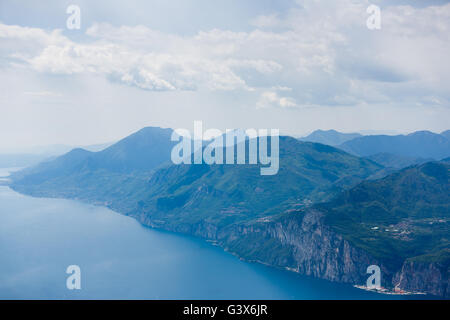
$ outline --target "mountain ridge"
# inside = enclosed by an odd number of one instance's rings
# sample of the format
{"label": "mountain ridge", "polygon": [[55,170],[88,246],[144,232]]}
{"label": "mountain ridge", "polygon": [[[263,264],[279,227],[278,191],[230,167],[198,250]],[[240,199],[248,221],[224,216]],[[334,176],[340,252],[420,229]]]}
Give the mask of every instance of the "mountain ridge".
{"label": "mountain ridge", "polygon": [[342,133],[332,129],[330,130],[316,130],[307,136],[305,137],[299,138],[299,140],[304,141],[320,143],[333,146],[336,146],[353,139],[362,135],[358,133]]}
{"label": "mountain ridge", "polygon": [[[446,163],[432,162],[410,167],[373,181],[363,180],[385,169],[375,162],[349,154],[337,148],[319,143],[305,142],[289,137],[280,137],[280,170],[276,176],[260,176],[258,165],[174,165],[160,157],[157,165],[143,166],[138,162],[127,162],[128,155],[134,157],[143,146],[151,146],[152,153],[162,146],[160,142],[169,140],[169,131],[149,129],[121,140],[108,151],[104,150],[102,156],[82,149],[76,149],[54,160],[12,175],[11,187],[16,191],[35,196],[70,198],[103,205],[135,218],[144,225],[193,235],[218,242],[222,246],[244,258],[331,280],[359,284],[367,277],[365,270],[366,264],[381,264],[385,286],[420,289],[420,285],[411,280],[397,280],[403,270],[428,270],[442,270],[440,257],[445,255],[446,244],[435,238],[442,235],[441,224],[436,224],[435,237],[427,251],[420,251],[420,237],[409,249],[384,233],[376,240],[377,245],[372,248],[366,241],[373,236],[375,225],[360,228],[360,223],[379,223],[378,228],[400,224],[406,215],[415,221],[405,225],[416,230],[431,230],[430,225],[416,223],[417,216],[408,214],[407,210],[418,211],[412,205],[415,200],[427,200],[417,208],[433,208],[438,216],[426,216],[419,219],[439,219],[444,212],[448,214],[447,197],[442,198],[442,188],[434,189],[439,183],[448,190],[448,174],[443,174]],[[392,192],[406,199],[399,203],[407,209],[400,210],[385,206],[393,199],[386,197]],[[447,295],[439,285],[448,278],[443,272],[437,286],[427,289],[429,293]],[[428,198],[409,190],[414,186],[426,186]],[[410,171],[405,181],[410,184],[394,183],[399,175],[403,176]],[[371,212],[375,212],[375,221],[361,219]],[[153,134],[158,135],[157,143],[147,142]],[[431,269],[418,266],[418,262],[432,264]],[[396,260],[386,258],[386,252],[395,253]],[[167,151],[172,147],[163,143],[162,147]],[[400,220],[392,220],[391,214],[396,214]],[[443,254],[433,249],[443,248]],[[377,195],[383,198],[369,198]]]}
{"label": "mountain ridge", "polygon": [[[40,196],[69,197],[110,204],[120,202],[122,213],[126,206],[128,212],[146,210],[160,216],[155,220],[163,220],[170,213],[180,219],[192,222],[192,217],[196,221],[206,218],[221,221],[247,219],[245,215],[260,215],[277,207],[286,207],[290,205],[306,205],[313,202],[325,200],[346,187],[354,185],[383,167],[376,163],[350,155],[341,150],[325,145],[299,141],[290,137],[280,137],[280,172],[274,176],[261,177],[258,165],[174,165],[161,159],[159,166],[151,170],[143,169],[122,171],[110,166],[110,161],[104,161],[104,167],[99,168],[98,153],[93,153],[80,149],[76,149],[57,159],[12,175],[13,187],[22,192]],[[101,152],[101,159],[116,150],[118,146],[114,145]],[[124,192],[113,191],[114,196],[120,195],[120,201],[108,195],[107,191],[117,190],[128,190]],[[117,143],[122,151],[124,144],[128,144],[131,139],[124,139]],[[221,214],[213,216],[209,211],[215,207]],[[126,148],[141,148],[131,140],[131,145]],[[107,178],[111,180],[107,186],[102,185]],[[145,132],[151,135],[155,132],[150,131]],[[166,134],[166,140],[171,138]]]}
{"label": "mountain ridge", "polygon": [[[443,297],[450,297],[449,283],[450,265],[450,244],[447,236],[450,232],[450,223],[449,210],[450,206],[449,181],[450,164],[441,162],[431,162],[407,168],[376,181],[364,181],[352,188],[343,192],[331,201],[304,208],[286,211],[263,220],[255,220],[240,224],[220,233],[217,239],[222,246],[250,261],[261,261],[270,265],[330,280],[355,284],[365,284],[367,266],[374,264],[380,266],[382,275],[381,280],[383,286],[392,290],[396,288],[412,292],[423,292]],[[385,181],[395,181],[396,188],[403,188],[402,193],[391,192],[392,184]],[[418,197],[410,192],[419,192],[423,189],[427,190],[425,197]],[[398,199],[405,208],[397,213]],[[385,195],[392,195],[393,200],[384,201]],[[441,208],[431,207],[430,203],[439,203]],[[380,209],[390,213],[381,214]],[[415,189],[418,182],[422,187]],[[373,188],[383,188],[375,192]]]}
{"label": "mountain ridge", "polygon": [[437,161],[444,158],[450,156],[450,140],[441,135],[427,131],[418,131],[405,135],[397,135],[393,136],[383,135],[372,135],[359,137],[348,141],[338,146],[338,148],[355,155],[366,157],[381,153],[387,153],[405,157],[422,158],[432,158]]}

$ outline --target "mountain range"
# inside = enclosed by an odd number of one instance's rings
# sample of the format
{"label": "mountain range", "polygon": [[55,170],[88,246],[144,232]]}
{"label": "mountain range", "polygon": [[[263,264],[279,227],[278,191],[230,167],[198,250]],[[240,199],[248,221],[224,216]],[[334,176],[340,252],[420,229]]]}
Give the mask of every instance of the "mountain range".
{"label": "mountain range", "polygon": [[441,135],[445,137],[450,140],[450,130],[446,130],[446,131],[441,132]]}
{"label": "mountain range", "polygon": [[316,130],[307,136],[299,139],[299,140],[304,141],[320,143],[332,146],[337,146],[345,142],[353,139],[362,136],[361,134],[357,133],[342,133],[335,130]]}
{"label": "mountain range", "polygon": [[[164,220],[166,224],[190,223],[207,220],[234,222],[265,214],[293,205],[301,206],[314,202],[326,200],[345,188],[352,186],[380,170],[381,166],[369,160],[359,158],[329,146],[299,141],[290,137],[280,137],[280,168],[277,175],[261,178],[259,165],[173,165],[170,161],[170,153],[174,143],[170,141],[171,129],[145,128],[100,152],[91,152],[81,149],[75,149],[63,156],[16,173],[11,177],[14,181],[13,187],[23,192],[39,196],[66,197],[108,203],[120,203],[122,212],[127,205],[127,213],[144,210],[150,213],[155,220]],[[170,214],[176,218],[166,219]]]}
{"label": "mountain range", "polygon": [[428,131],[419,131],[406,135],[362,135],[358,133],[341,133],[334,130],[316,130],[308,136],[299,139],[303,141],[310,141],[334,146],[352,154],[370,159],[388,168],[399,169],[414,165],[423,163],[434,160],[439,160],[444,158],[450,156],[450,129],[439,134]]}
{"label": "mountain range", "polygon": [[340,191],[358,183],[380,169],[381,166],[368,160],[356,157],[329,146],[299,141],[290,137],[280,137],[280,169],[277,175],[261,178],[258,165],[172,165],[155,172],[150,179],[144,196],[131,214],[145,213],[147,219],[152,220],[154,225],[160,223],[166,227],[175,229],[186,228],[199,223],[208,224],[213,230],[234,223],[274,214],[291,207],[302,207],[314,202],[324,201]]}
{"label": "mountain range", "polygon": [[418,131],[407,135],[398,135],[394,136],[382,135],[373,135],[356,138],[339,145],[339,148],[353,154],[364,157],[371,156],[380,153],[387,153],[404,157],[425,158],[432,158],[438,160],[450,156],[450,141],[445,136],[427,131]]}
{"label": "mountain range", "polygon": [[334,281],[354,283],[364,283],[367,265],[379,265],[382,272],[381,282],[384,287],[397,288],[411,292],[427,292],[437,296],[450,297],[449,287],[450,255],[450,186],[449,182],[450,166],[449,162],[430,162],[421,165],[407,168],[375,181],[365,181],[341,193],[331,201],[300,209],[291,209],[276,215],[234,226],[225,232],[219,234],[218,241],[228,250],[252,261],[261,261],[267,264]]}
{"label": "mountain range", "polygon": [[[259,165],[173,165],[170,161],[170,153],[174,143],[170,141],[172,130],[150,127],[143,129],[99,152],[75,149],[65,155],[13,174],[11,187],[17,191],[35,196],[69,198],[105,205],[119,212],[132,216],[145,225],[194,235],[213,241],[244,258],[335,281],[363,284],[367,276],[365,269],[370,263],[382,266],[383,284],[389,288],[395,287],[447,296],[448,270],[449,166],[446,161],[428,162],[397,171],[388,171],[379,163],[321,143],[305,142],[289,137],[280,137],[280,170],[275,176],[260,176]],[[426,133],[411,136],[414,141],[437,142],[445,150],[438,154],[445,154],[446,142]],[[403,268],[415,271],[419,279],[430,277],[437,280],[433,282],[422,281],[422,286],[414,279],[402,273]],[[422,149],[434,153],[436,144]],[[382,179],[366,180],[377,175],[386,176]],[[357,137],[344,144],[368,137]],[[355,150],[359,143],[351,144]]]}
{"label": "mountain range", "polygon": [[50,160],[62,155],[76,148],[82,148],[89,151],[95,152],[100,151],[112,145],[112,143],[105,143],[103,144],[97,144],[77,147],[66,145],[54,145],[30,147],[26,148],[2,149],[0,151],[0,167],[6,168],[7,167],[23,167],[32,166],[40,163],[41,162]]}

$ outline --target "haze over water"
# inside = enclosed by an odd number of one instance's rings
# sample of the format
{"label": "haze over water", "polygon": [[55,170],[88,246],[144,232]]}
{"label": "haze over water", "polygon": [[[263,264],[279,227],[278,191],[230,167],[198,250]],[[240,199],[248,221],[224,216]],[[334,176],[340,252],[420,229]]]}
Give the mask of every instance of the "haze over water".
{"label": "haze over water", "polygon": [[[382,295],[363,291],[349,286],[303,276],[290,272],[241,261],[236,257],[204,241],[190,237],[146,228],[133,219],[104,208],[70,200],[58,199],[35,198],[19,194],[5,186],[0,186],[0,299],[395,299],[403,297]],[[81,290],[67,290],[65,269],[70,265],[79,265],[81,269]],[[0,170],[0,176],[5,176],[5,170]]]}

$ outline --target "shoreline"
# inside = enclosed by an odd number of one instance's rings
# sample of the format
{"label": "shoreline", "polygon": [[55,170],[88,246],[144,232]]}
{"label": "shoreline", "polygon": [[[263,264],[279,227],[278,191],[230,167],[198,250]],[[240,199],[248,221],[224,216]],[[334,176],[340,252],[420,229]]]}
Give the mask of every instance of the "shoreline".
{"label": "shoreline", "polygon": [[[19,194],[36,198],[61,199],[76,201],[86,204],[104,207],[117,213],[132,218],[138,222],[143,226],[158,231],[168,232],[180,235],[184,235],[205,241],[211,245],[220,248],[224,251],[234,256],[243,262],[260,264],[274,269],[283,270],[306,276],[295,269],[287,267],[283,268],[279,268],[263,261],[255,260],[247,260],[235,252],[231,251],[216,240],[211,239],[207,239],[190,234],[181,232],[177,232],[169,229],[162,228],[157,226],[144,223],[135,217],[134,216],[125,214],[117,210],[102,202],[95,202],[85,201],[75,198],[44,197],[29,195],[31,194],[22,193],[14,189],[9,183],[4,185],[1,184],[1,177],[0,180],[0,186],[6,187]],[[369,288],[363,285],[362,285],[348,283],[346,284],[357,289],[379,294],[408,296],[419,295],[427,296],[428,294],[420,292],[408,292],[401,290],[399,293],[385,288],[375,289]],[[329,280],[318,277],[311,277],[315,279],[333,282]],[[345,284],[344,282],[336,282],[338,283]]]}
{"label": "shoreline", "polygon": [[394,288],[394,291],[393,291],[383,287],[377,288],[370,288],[366,286],[362,285],[353,285],[353,287],[366,291],[380,293],[378,294],[395,295],[411,296],[414,295],[427,295],[426,293],[420,292],[411,292],[399,289],[397,292]]}

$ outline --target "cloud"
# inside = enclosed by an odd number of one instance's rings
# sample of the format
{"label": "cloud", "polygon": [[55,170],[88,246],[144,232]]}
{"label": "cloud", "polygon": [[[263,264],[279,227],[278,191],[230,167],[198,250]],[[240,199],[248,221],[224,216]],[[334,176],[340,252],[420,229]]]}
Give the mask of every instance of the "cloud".
{"label": "cloud", "polygon": [[[132,26],[116,26],[106,23],[95,23],[87,29],[84,37],[74,40],[65,36],[61,30],[49,30],[0,24],[0,39],[3,44],[0,52],[1,64],[18,63],[37,72],[63,75],[84,74],[100,75],[111,81],[149,91],[225,91],[242,90],[255,92],[255,103],[291,107],[298,105],[324,106],[378,103],[384,101],[401,104],[416,102],[426,96],[434,98],[441,103],[450,100],[450,94],[446,84],[450,81],[450,63],[447,58],[450,48],[450,4],[420,8],[392,5],[382,7],[382,30],[368,30],[366,26],[368,1],[343,0],[339,1],[323,0],[319,1],[301,1],[282,15],[276,12],[254,18],[249,23],[255,29],[244,31],[236,31],[217,29],[201,30],[191,36],[162,32],[142,25]],[[282,87],[290,88],[290,98],[279,97],[278,93]]]}
{"label": "cloud", "polygon": [[[262,74],[269,74],[281,70],[281,65],[273,61],[261,59],[235,58],[223,53],[221,44],[204,43],[201,39],[184,39],[177,36],[165,35],[142,26],[115,28],[107,24],[95,25],[87,30],[87,35],[99,39],[93,42],[85,43],[77,43],[61,35],[59,30],[48,32],[35,28],[25,28],[0,24],[0,38],[15,40],[14,50],[7,57],[17,59],[37,71],[58,74],[68,74],[89,73],[103,75],[111,79],[146,90],[162,91],[167,90],[194,90],[200,88],[205,88],[211,90],[221,90],[250,89],[242,78],[236,73],[236,69],[249,69]],[[23,42],[28,41],[32,39],[40,49],[27,50]]]}
{"label": "cloud", "polygon": [[[394,128],[405,132],[422,129],[441,131],[447,129],[450,112],[449,5],[440,0],[429,1],[381,0],[328,0],[279,1],[267,6],[257,1],[221,1],[226,4],[233,2],[233,10],[227,10],[207,0],[201,13],[191,0],[178,1],[183,10],[174,11],[174,5],[162,1],[163,10],[153,3],[136,2],[132,9],[119,3],[82,1],[82,28],[78,30],[57,29],[65,27],[65,4],[58,2],[46,6],[30,5],[24,11],[6,0],[2,4],[0,31],[0,102],[2,114],[0,122],[1,145],[61,143],[85,144],[116,140],[147,125],[189,128],[194,120],[201,119],[210,127],[225,128],[241,127],[278,128],[288,134],[300,134],[320,128],[346,131],[388,129]],[[366,24],[369,1],[381,6],[381,30],[368,30]]]}
{"label": "cloud", "polygon": [[250,24],[256,27],[261,28],[265,28],[276,27],[280,25],[281,23],[280,18],[279,20],[278,14],[272,14],[270,15],[262,15],[257,17],[251,21],[250,20]]}
{"label": "cloud", "polygon": [[22,94],[37,97],[59,97],[63,96],[59,93],[50,91],[26,91]]}
{"label": "cloud", "polygon": [[276,92],[272,91],[266,91],[268,92],[263,92],[257,104],[257,107],[261,108],[276,107],[287,108],[291,108],[298,107],[298,106],[294,99],[293,99],[289,97],[280,97]]}

